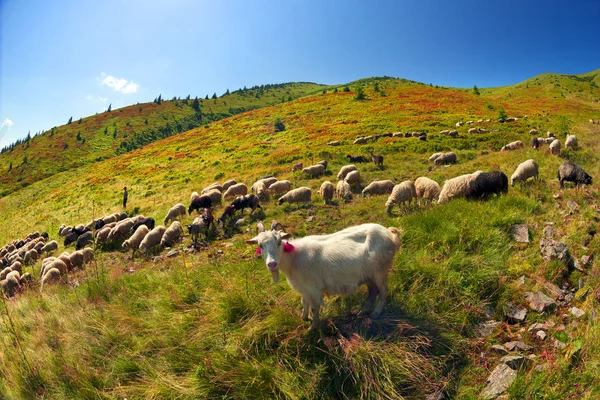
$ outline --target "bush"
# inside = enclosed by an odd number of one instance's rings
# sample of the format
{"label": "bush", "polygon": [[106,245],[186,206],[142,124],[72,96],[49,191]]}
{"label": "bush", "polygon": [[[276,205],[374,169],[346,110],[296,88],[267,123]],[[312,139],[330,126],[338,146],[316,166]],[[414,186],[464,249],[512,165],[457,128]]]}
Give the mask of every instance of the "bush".
{"label": "bush", "polygon": [[278,117],[275,122],[274,125],[275,132],[280,132],[285,130],[286,128],[285,126],[279,117]]}
{"label": "bush", "polygon": [[355,100],[365,100],[366,98],[364,91],[364,89],[360,86],[358,86],[356,90],[356,93],[354,97]]}

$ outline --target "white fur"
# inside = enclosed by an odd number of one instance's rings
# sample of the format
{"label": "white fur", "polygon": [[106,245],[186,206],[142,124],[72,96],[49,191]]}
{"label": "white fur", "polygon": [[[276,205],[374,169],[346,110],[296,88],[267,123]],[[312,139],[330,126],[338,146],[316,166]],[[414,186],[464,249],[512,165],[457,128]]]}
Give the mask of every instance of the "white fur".
{"label": "white fur", "polygon": [[528,178],[532,177],[539,178],[538,164],[532,158],[523,162],[518,166],[514,172],[511,177],[511,187],[517,182],[525,182]]}
{"label": "white fur", "polygon": [[521,140],[517,140],[506,145],[501,148],[501,151],[507,151],[520,149],[524,148],[524,145],[522,141]]}
{"label": "white fur", "polygon": [[307,187],[301,187],[299,188],[290,190],[286,194],[279,198],[280,205],[282,202],[295,203],[309,203],[311,200],[311,189]]}
{"label": "white fur", "polygon": [[150,250],[154,247],[160,244],[162,237],[166,230],[166,226],[159,225],[153,229],[146,235],[142,241],[139,246],[139,250],[145,252],[147,257],[148,257]]}
{"label": "white fur", "polygon": [[324,174],[325,170],[324,166],[320,164],[316,164],[316,165],[309,166],[302,169],[303,172],[312,177],[316,177],[320,176]]}
{"label": "white fur", "polygon": [[577,137],[574,135],[567,135],[567,137],[565,143],[565,148],[576,150],[578,148],[578,144]]}
{"label": "white fur", "polygon": [[317,193],[323,197],[324,203],[325,204],[333,199],[334,189],[333,185],[330,181],[326,181],[321,184],[319,191]]}
{"label": "white fur", "polygon": [[385,205],[387,211],[389,214],[392,210],[395,204],[401,204],[406,205],[406,203],[411,204],[412,199],[416,197],[416,189],[414,183],[410,181],[406,181],[394,186],[392,192],[388,198]]}
{"label": "white fur", "polygon": [[229,187],[224,194],[223,197],[226,198],[241,196],[246,195],[248,191],[248,189],[246,185],[242,183],[238,183]]}
{"label": "white fur", "polygon": [[270,185],[268,189],[267,189],[271,194],[276,195],[280,195],[287,192],[287,191],[291,190],[291,182],[288,180],[280,180]]}
{"label": "white fur", "polygon": [[162,236],[160,243],[162,247],[171,247],[174,243],[178,241],[183,233],[182,227],[179,221],[174,221],[164,233]]}
{"label": "white fur", "polygon": [[464,197],[471,183],[477,176],[482,171],[478,171],[472,174],[467,174],[463,175],[447,180],[442,188],[438,201],[438,204],[441,204],[450,200],[456,197]]}
{"label": "white fur", "polygon": [[343,180],[347,182],[347,183],[351,185],[355,184],[360,183],[360,174],[358,170],[354,170],[356,171],[350,171]]}
{"label": "white fur", "polygon": [[184,205],[180,203],[172,207],[168,212],[164,219],[164,223],[165,225],[172,221],[176,220],[178,218],[186,215],[186,209]]}
{"label": "white fur", "polygon": [[427,177],[420,177],[415,180],[415,186],[416,196],[418,199],[433,200],[437,200],[441,191],[440,185],[435,181]]}
{"label": "white fur", "polygon": [[550,143],[549,148],[551,152],[551,154],[556,155],[558,155],[560,152],[560,147],[561,149],[560,141],[557,139],[555,139]]}
{"label": "white fur", "polygon": [[391,193],[393,191],[393,187],[395,186],[393,181],[389,180],[375,180],[365,187],[362,191],[362,196],[364,197],[367,195],[382,195]]}
{"label": "white fur", "polygon": [[351,164],[352,165],[346,165],[342,167],[337,175],[337,179],[339,180],[343,180],[349,172],[358,170],[356,166]]}

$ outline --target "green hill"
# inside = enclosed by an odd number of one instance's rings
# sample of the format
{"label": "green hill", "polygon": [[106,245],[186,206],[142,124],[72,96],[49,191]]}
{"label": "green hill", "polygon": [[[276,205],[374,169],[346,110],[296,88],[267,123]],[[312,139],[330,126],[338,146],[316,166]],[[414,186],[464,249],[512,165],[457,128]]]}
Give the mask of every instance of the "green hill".
{"label": "green hill", "polygon": [[[521,87],[473,90],[434,87],[399,79],[385,78],[363,80],[347,85],[323,88],[311,95],[225,118],[158,141],[117,156],[60,172],[0,198],[0,245],[38,229],[56,239],[58,225],[81,223],[120,210],[121,187],[128,185],[130,210],[154,217],[159,224],[174,203],[187,203],[191,192],[233,178],[250,186],[257,178],[270,174],[316,191],[324,179],[332,180],[350,155],[383,154],[385,167],[357,163],[362,178],[351,202],[324,205],[316,193],[309,207],[278,205],[275,198],[262,201],[263,209],[250,217],[247,210],[237,229],[226,233],[220,228],[201,250],[191,255],[184,250],[192,242],[188,236],[177,248],[177,256],[131,261],[129,254],[97,248],[95,262],[71,273],[55,286],[39,288],[40,261],[24,269],[35,277],[32,287],[1,304],[0,397],[11,398],[334,398],[421,398],[443,392],[447,398],[478,398],[500,357],[491,347],[518,340],[532,347],[522,354],[534,354],[508,390],[509,398],[597,398],[600,393],[596,366],[600,359],[596,318],[600,264],[594,259],[580,271],[569,271],[559,261],[545,262],[538,247],[543,228],[552,222],[557,239],[565,241],[574,257],[598,254],[600,242],[596,235],[598,186],[560,189],[555,170],[566,159],[578,163],[597,180],[600,175],[600,126],[587,122],[600,116],[600,104],[585,96],[541,97],[537,88]],[[258,219],[268,225],[274,218],[296,237],[334,231],[368,221],[403,228],[404,238],[390,275],[390,296],[381,320],[356,317],[367,292],[362,288],[350,296],[330,298],[321,312],[321,330],[312,332],[300,317],[300,296],[284,282],[272,285],[267,268],[244,241],[254,235]],[[442,184],[446,179],[478,170],[500,169],[510,176],[520,162],[532,158],[540,165],[540,180],[509,188],[509,194],[484,201],[454,200],[444,205],[415,205],[386,214],[384,206],[387,196],[360,197],[361,189],[374,179],[414,180],[425,175]],[[524,293],[545,289],[550,282],[567,288],[574,298],[544,313],[529,312],[523,325],[506,323],[505,311],[513,305],[529,308]],[[546,146],[537,151],[529,147],[531,128],[554,131],[563,144],[566,131],[578,135],[580,150],[563,150],[559,156],[550,155]],[[309,165],[325,158],[330,166],[323,178],[312,179],[291,170],[295,161]],[[428,133],[426,142],[414,137],[384,137],[364,145],[352,145],[356,137],[398,131]],[[431,153],[456,151],[459,162],[453,166],[435,166],[427,160]],[[528,224],[531,243],[515,243],[510,232],[515,223]],[[478,337],[476,326],[489,318],[503,322],[488,337]],[[547,322],[547,339],[541,340],[527,329],[537,322]],[[457,139],[438,133],[470,119],[476,123],[460,127]],[[527,143],[524,149],[500,153],[500,147],[517,139]],[[519,118],[513,122],[496,122],[500,110]],[[587,313],[579,320],[569,312],[572,305]],[[357,86],[363,87],[366,100],[355,100]],[[484,127],[485,133],[467,134],[470,127]],[[273,124],[279,119],[286,128],[277,132]],[[326,145],[332,139],[342,142],[338,148]],[[184,217],[181,224],[191,223],[193,216]]]}

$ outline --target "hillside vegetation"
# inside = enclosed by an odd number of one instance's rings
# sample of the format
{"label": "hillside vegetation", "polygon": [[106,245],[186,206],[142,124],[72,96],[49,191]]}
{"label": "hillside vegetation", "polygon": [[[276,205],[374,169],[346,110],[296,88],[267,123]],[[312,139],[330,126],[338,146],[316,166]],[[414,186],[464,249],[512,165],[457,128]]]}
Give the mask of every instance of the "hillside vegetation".
{"label": "hillside vegetation", "polygon": [[[566,242],[574,256],[597,254],[600,244],[592,234],[598,222],[597,183],[582,190],[559,188],[555,170],[565,158],[582,165],[596,180],[600,177],[600,127],[587,121],[600,118],[600,104],[591,96],[541,97],[538,91],[524,87],[482,89],[480,95],[461,89],[439,88],[398,79],[368,79],[353,83],[351,93],[331,87],[309,96],[236,115],[169,137],[112,158],[59,172],[0,198],[0,245],[38,229],[56,238],[59,224],[78,224],[120,210],[122,186],[130,188],[129,210],[156,218],[158,224],[173,204],[188,203],[191,191],[234,178],[249,185],[267,173],[316,190],[325,179],[333,181],[347,154],[368,156],[370,150],[385,157],[383,169],[371,163],[357,164],[363,180],[352,201],[324,205],[317,194],[309,207],[278,205],[276,199],[265,200],[256,215],[246,215],[232,235],[220,229],[195,255],[183,251],[190,239],[177,246],[178,257],[131,261],[128,254],[97,249],[95,263],[69,275],[67,282],[40,290],[38,284],[0,305],[0,398],[243,398],[254,399],[349,398],[417,398],[443,393],[449,398],[477,399],[500,358],[490,346],[517,339],[532,345],[535,357],[509,389],[510,398],[597,398],[600,392],[596,365],[600,362],[596,313],[600,264],[594,259],[583,272],[566,273],[559,262],[544,262],[537,247],[545,224],[551,222],[558,237]],[[272,284],[263,260],[244,242],[255,234],[255,222],[264,220],[266,226],[275,218],[297,237],[334,231],[368,221],[402,228],[405,234],[390,275],[390,298],[379,321],[356,316],[366,294],[364,287],[351,296],[330,298],[325,302],[320,329],[312,332],[300,316],[300,296],[284,282]],[[375,179],[413,180],[425,175],[439,182],[472,171],[500,169],[510,176],[519,163],[532,157],[539,164],[541,180],[511,187],[508,194],[485,201],[454,200],[445,205],[415,206],[385,214],[386,195],[360,199],[360,189]],[[577,287],[588,288],[572,302],[587,313],[577,321],[563,306],[542,314],[530,312],[523,327],[503,322],[488,338],[477,335],[477,324],[491,318],[504,322],[509,303],[527,307],[523,292],[537,290],[548,282]],[[563,144],[566,132],[577,134],[581,148],[550,155],[546,146],[535,152],[529,145],[531,128],[554,132]],[[393,131],[426,131],[427,139],[385,137],[365,145],[352,145],[355,137]],[[311,179],[290,169],[295,161],[309,165],[325,158],[330,163],[325,178]],[[427,161],[432,152],[456,151],[459,163],[437,167]],[[544,342],[537,339],[525,328],[542,320],[555,323]],[[509,231],[516,222],[529,225],[530,244],[515,243]],[[492,120],[461,127],[457,139],[438,132],[454,128],[457,121]],[[502,146],[517,139],[526,142],[525,149],[499,153]],[[500,111],[519,118],[516,122],[496,122]],[[471,126],[485,127],[487,133],[467,134]],[[363,87],[366,100],[355,100],[357,86]],[[28,270],[39,279],[40,262]],[[274,123],[278,118],[286,128],[276,133]],[[343,142],[338,148],[325,145],[334,139]],[[576,201],[579,210],[572,212],[567,202]],[[554,346],[554,338],[565,344],[564,350]],[[194,216],[186,216],[182,223],[189,224]]]}

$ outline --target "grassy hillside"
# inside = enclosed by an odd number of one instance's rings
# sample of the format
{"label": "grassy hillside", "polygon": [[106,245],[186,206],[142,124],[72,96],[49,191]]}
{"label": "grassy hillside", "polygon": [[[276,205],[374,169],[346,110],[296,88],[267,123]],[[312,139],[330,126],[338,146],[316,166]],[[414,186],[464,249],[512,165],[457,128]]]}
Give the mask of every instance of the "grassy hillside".
{"label": "grassy hillside", "polygon": [[[540,165],[541,180],[510,189],[508,195],[481,202],[460,200],[385,214],[385,195],[324,206],[316,194],[309,208],[278,206],[275,199],[263,202],[263,212],[246,217],[232,238],[221,231],[201,252],[155,261],[130,261],[125,253],[97,251],[96,262],[69,276],[68,283],[40,290],[37,286],[1,305],[0,398],[102,398],[420,398],[442,391],[450,398],[477,399],[500,356],[491,351],[491,345],[519,339],[534,346],[534,364],[522,371],[508,393],[515,398],[597,398],[598,329],[595,319],[599,265],[595,259],[585,273],[564,274],[558,263],[544,263],[537,246],[545,222],[552,222],[575,256],[597,253],[600,243],[587,235],[597,223],[596,184],[584,190],[559,189],[555,170],[565,157],[581,164],[594,178],[599,176],[600,127],[586,122],[600,113],[600,104],[582,99],[537,99],[535,93],[519,97],[432,87],[400,79],[361,80],[367,100],[354,101],[355,93],[333,90],[227,118],[159,141],[117,157],[55,174],[0,199],[0,244],[35,230],[47,230],[54,238],[60,223],[74,224],[120,210],[120,190],[125,183],[130,189],[130,208],[161,221],[172,204],[188,201],[190,193],[214,182],[234,178],[249,184],[268,173],[316,191],[325,178],[333,181],[347,154],[366,155],[372,150],[385,156],[385,168],[379,169],[371,163],[358,165],[364,186],[374,179],[412,180],[425,175],[439,182],[466,172],[499,168],[509,176],[519,163],[531,157]],[[402,228],[405,234],[390,277],[390,298],[381,320],[356,317],[366,291],[329,299],[321,313],[321,330],[312,333],[300,318],[300,297],[284,283],[272,284],[264,263],[244,241],[253,235],[257,219],[280,221],[295,237],[332,231],[368,221]],[[487,339],[477,338],[474,327],[489,316],[502,321],[507,303],[526,304],[522,293],[542,287],[546,281],[577,286],[581,277],[591,293],[573,303],[587,312],[582,320],[562,316],[564,308],[542,315],[530,312],[526,323],[548,320],[556,322],[546,342],[538,342],[518,326],[503,324]],[[498,152],[501,146],[514,140],[530,141],[530,128],[555,131],[563,143],[565,131],[578,135],[581,151],[563,151],[560,157],[528,148],[512,152]],[[495,119],[501,108],[512,116],[529,115],[512,123],[481,123],[488,133],[469,136],[463,126],[457,139],[438,134],[440,130],[453,128],[458,120]],[[429,139],[387,138],[360,147],[351,144],[355,137],[389,131],[426,131]],[[303,161],[306,165],[324,158],[330,162],[327,177],[309,180],[299,172],[291,173],[292,162]],[[427,160],[432,152],[455,150],[460,163],[447,167],[434,167]],[[514,243],[509,232],[514,223],[528,223],[533,241],[528,245]],[[563,351],[551,346],[552,336],[568,345]],[[569,213],[568,200],[579,203],[578,213]],[[279,117],[286,129],[276,133],[273,125]],[[330,139],[342,141],[341,147],[325,146]],[[40,263],[29,270],[39,275]]]}
{"label": "grassy hillside", "polygon": [[199,99],[199,107],[194,109],[194,99],[163,101],[159,104],[155,103],[137,104],[79,119],[75,118],[72,123],[53,128],[22,143],[0,155],[0,197],[57,173],[100,161],[145,145],[154,141],[239,113],[291,100],[318,91],[325,86],[311,83],[287,83],[289,84],[269,85],[239,90],[226,94],[216,99]]}

